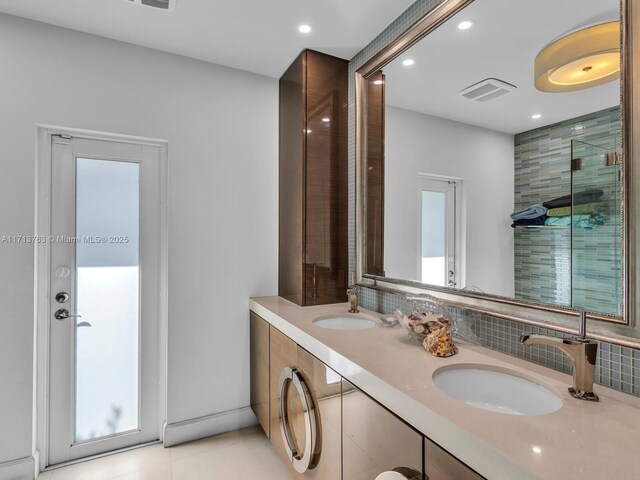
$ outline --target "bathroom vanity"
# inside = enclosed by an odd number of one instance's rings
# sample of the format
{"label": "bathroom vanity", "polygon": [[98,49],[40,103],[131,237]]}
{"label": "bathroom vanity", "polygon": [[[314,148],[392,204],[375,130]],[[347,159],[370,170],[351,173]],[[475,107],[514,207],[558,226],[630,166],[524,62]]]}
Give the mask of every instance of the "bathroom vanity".
{"label": "bathroom vanity", "polygon": [[[431,480],[502,479],[633,479],[640,468],[640,459],[629,456],[620,462],[620,445],[632,445],[640,442],[640,399],[596,385],[599,403],[574,400],[567,391],[571,376],[472,344],[459,342],[460,354],[444,359],[430,356],[421,348],[407,341],[407,332],[401,328],[382,328],[376,313],[364,310],[354,317],[347,314],[348,304],[301,307],[277,296],[251,299],[251,403],[260,423],[294,478],[375,480],[380,473],[396,469],[408,478],[427,478]],[[522,415],[483,410],[446,395],[432,378],[442,372],[465,369],[474,368],[501,373],[533,383],[559,400],[558,408],[550,413]],[[317,322],[328,318],[341,318],[338,323]],[[357,330],[351,330],[350,319],[358,321]]]}

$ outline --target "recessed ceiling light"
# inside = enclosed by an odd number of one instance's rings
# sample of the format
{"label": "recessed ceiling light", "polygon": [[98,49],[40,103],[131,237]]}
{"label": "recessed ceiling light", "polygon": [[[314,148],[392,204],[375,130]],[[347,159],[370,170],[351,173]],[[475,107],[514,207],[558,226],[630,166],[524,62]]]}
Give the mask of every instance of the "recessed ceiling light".
{"label": "recessed ceiling light", "polygon": [[322,120],[322,122],[326,123],[330,122],[330,118],[328,117],[323,117]]}
{"label": "recessed ceiling light", "polygon": [[375,85],[381,85],[383,84],[383,80],[376,80],[372,83]]}
{"label": "recessed ceiling light", "polygon": [[402,62],[404,66],[410,66],[414,64],[416,62],[412,59],[406,59]]}
{"label": "recessed ceiling light", "polygon": [[538,454],[542,453],[542,449],[540,447],[536,446],[535,446],[533,447],[532,448],[533,452],[537,454]]}
{"label": "recessed ceiling light", "polygon": [[302,33],[309,33],[311,32],[311,28],[309,25],[303,24],[298,27],[298,30]]}
{"label": "recessed ceiling light", "polygon": [[461,30],[467,30],[471,28],[474,24],[474,21],[472,20],[464,20],[458,24],[458,29]]}
{"label": "recessed ceiling light", "polygon": [[534,114],[530,117],[533,119],[539,119],[543,116],[540,114]]}

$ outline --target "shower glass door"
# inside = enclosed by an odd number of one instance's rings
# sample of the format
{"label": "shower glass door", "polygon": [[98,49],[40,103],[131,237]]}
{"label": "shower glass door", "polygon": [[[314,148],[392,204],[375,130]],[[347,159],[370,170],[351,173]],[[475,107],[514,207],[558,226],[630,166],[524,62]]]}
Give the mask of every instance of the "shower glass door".
{"label": "shower glass door", "polygon": [[572,275],[572,307],[581,309],[616,315],[622,315],[623,294],[622,252],[621,191],[621,155],[616,147],[617,141],[612,138],[605,138],[597,145],[576,140],[572,140],[572,205],[571,209]]}

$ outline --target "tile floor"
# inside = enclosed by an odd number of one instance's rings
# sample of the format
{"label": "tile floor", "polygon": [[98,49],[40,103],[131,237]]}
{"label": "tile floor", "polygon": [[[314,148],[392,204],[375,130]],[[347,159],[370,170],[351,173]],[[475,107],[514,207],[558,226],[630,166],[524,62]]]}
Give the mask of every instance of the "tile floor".
{"label": "tile floor", "polygon": [[278,480],[291,480],[289,473],[280,460],[267,438],[259,427],[253,427],[168,448],[159,444],[133,450],[41,473],[38,480]]}

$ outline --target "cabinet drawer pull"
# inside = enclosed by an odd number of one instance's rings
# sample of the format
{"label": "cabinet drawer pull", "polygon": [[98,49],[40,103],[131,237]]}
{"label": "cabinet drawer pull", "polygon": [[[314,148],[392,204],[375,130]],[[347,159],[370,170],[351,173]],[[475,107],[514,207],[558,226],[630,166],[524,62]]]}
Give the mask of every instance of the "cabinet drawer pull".
{"label": "cabinet drawer pull", "polygon": [[[316,450],[318,434],[317,414],[313,399],[307,386],[299,371],[295,368],[285,367],[281,372],[278,387],[279,395],[278,410],[280,430],[285,449],[292,462],[294,469],[300,474],[316,467],[320,452]],[[294,386],[301,402],[305,428],[305,436],[304,451],[301,452],[292,434],[289,422],[288,401],[288,387],[290,383]]]}

